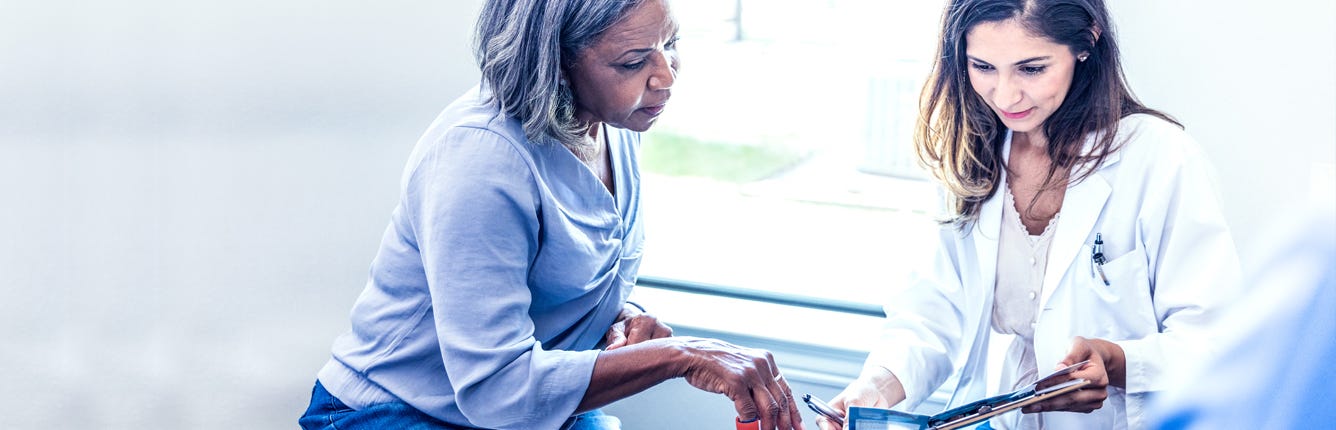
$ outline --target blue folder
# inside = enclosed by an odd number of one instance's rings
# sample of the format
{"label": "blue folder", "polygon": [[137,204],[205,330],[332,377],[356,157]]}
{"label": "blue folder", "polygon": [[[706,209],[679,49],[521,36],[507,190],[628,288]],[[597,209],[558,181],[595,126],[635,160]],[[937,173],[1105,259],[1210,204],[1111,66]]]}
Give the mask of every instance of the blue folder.
{"label": "blue folder", "polygon": [[1081,388],[1090,382],[1083,379],[1074,379],[1052,385],[1053,381],[1078,369],[1088,362],[1081,362],[1048,375],[1034,383],[1015,391],[975,401],[932,415],[913,414],[887,409],[867,407],[850,407],[845,421],[847,430],[898,430],[902,429],[919,430],[935,429],[940,430],[956,429],[983,422],[989,418],[1009,411]]}

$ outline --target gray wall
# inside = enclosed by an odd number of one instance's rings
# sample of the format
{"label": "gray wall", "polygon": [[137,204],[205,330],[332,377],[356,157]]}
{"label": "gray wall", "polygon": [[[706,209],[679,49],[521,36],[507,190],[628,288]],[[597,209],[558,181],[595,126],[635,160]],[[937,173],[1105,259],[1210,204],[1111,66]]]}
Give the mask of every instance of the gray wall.
{"label": "gray wall", "polygon": [[331,339],[347,328],[347,312],[358,292],[395,198],[398,174],[417,136],[441,108],[478,79],[466,42],[479,1],[404,1],[370,2],[331,0],[126,1],[0,0],[0,239],[0,367],[7,375],[0,387],[0,428],[14,429],[292,428],[307,403],[315,372],[327,358]]}
{"label": "gray wall", "polygon": [[[400,167],[417,135],[442,106],[477,79],[465,42],[478,1],[139,1],[7,0],[0,4],[0,241],[0,367],[8,371],[0,390],[0,415],[6,428],[289,428],[305,404],[313,373],[326,358],[329,341],[342,330],[392,204]],[[1336,162],[1336,14],[1330,1],[1279,0],[1266,2],[1116,0],[1112,2],[1123,36],[1129,76],[1139,96],[1183,119],[1217,164],[1225,189],[1227,215],[1238,232],[1245,256],[1276,208],[1293,207],[1329,180],[1314,173]],[[610,408],[623,415],[630,428],[722,427],[731,414],[726,400],[674,381]],[[796,389],[830,397],[839,378],[850,376],[850,361],[797,347],[781,360],[818,363]]]}

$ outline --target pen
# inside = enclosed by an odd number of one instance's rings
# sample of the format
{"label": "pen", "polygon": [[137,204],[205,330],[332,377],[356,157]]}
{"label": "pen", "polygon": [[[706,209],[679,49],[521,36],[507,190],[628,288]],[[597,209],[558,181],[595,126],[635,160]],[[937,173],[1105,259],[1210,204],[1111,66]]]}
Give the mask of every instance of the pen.
{"label": "pen", "polygon": [[814,411],[836,424],[843,427],[844,421],[842,417],[828,405],[820,399],[808,394],[804,394],[803,397],[804,402]]}
{"label": "pen", "polygon": [[1105,286],[1109,286],[1111,285],[1104,272],[1102,267],[1106,260],[1102,251],[1103,243],[1101,234],[1097,232],[1095,241],[1092,250],[1092,265],[1099,275]]}

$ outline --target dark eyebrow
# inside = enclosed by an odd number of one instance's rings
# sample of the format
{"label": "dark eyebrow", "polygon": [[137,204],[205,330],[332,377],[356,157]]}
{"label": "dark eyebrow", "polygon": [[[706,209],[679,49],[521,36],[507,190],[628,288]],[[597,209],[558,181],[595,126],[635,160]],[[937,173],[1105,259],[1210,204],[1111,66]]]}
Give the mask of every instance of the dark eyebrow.
{"label": "dark eyebrow", "polygon": [[1043,56],[1039,57],[1034,57],[1022,60],[1013,64],[1020,65],[1029,63],[1034,62],[1048,60],[1052,58],[1051,56]]}
{"label": "dark eyebrow", "polygon": [[[624,52],[615,58],[619,59],[619,60],[626,57],[630,54],[643,54],[651,52],[655,50],[652,46],[647,48],[642,48],[630,49]],[[679,30],[677,25],[675,23],[674,27],[673,36],[668,40],[672,40],[678,38]]]}
{"label": "dark eyebrow", "polygon": [[[1013,64],[1020,65],[1040,61],[1049,60],[1053,57],[1049,56],[1042,56],[1038,57],[1034,57],[1022,60]],[[967,57],[973,61],[989,65],[992,64],[975,57],[967,55]]]}
{"label": "dark eyebrow", "polygon": [[636,49],[631,49],[624,52],[615,58],[621,59],[626,57],[630,54],[642,54],[651,52],[655,49],[652,48],[640,48]]}

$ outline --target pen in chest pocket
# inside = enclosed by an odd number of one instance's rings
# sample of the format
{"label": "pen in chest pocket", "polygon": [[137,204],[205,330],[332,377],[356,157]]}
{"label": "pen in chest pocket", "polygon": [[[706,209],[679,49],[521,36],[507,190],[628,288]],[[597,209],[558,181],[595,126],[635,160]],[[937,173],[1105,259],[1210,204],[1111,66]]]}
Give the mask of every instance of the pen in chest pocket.
{"label": "pen in chest pocket", "polygon": [[1102,266],[1107,261],[1103,253],[1103,243],[1101,234],[1097,233],[1092,249],[1091,261],[1094,271],[1097,271],[1100,278],[1105,286],[1109,286],[1110,283],[1104,272]]}

